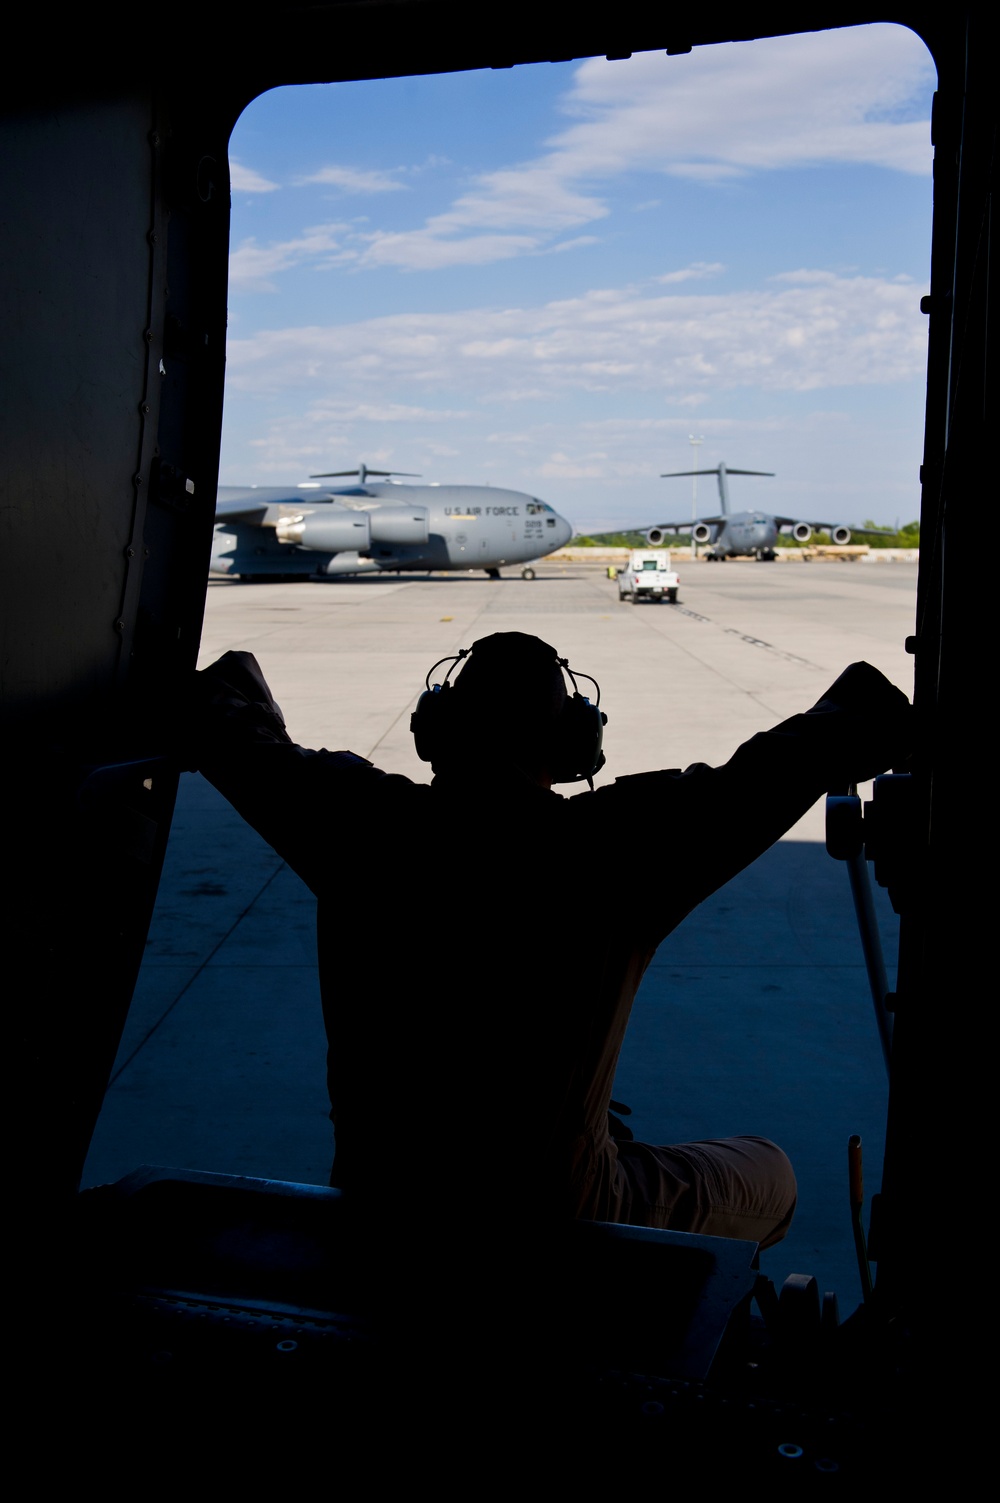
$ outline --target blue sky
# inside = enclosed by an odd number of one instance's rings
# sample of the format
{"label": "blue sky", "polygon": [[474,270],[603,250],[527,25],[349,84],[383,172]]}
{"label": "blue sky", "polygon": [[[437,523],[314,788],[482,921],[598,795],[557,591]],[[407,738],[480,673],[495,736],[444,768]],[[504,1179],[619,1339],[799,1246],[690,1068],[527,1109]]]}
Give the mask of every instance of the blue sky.
{"label": "blue sky", "polygon": [[[453,75],[278,89],[252,103],[230,140],[233,204],[227,387],[221,481],[278,485],[358,464],[419,472],[428,482],[506,485],[546,498],[582,532],[691,516],[692,481],[659,479],[662,472],[717,464],[775,472],[775,479],[733,481],[733,503],[851,522],[908,520],[918,515],[926,330],[918,301],[927,289],[931,204],[929,118],[935,71],[922,41],[898,26],[875,26],[699,49],[681,58],[655,53]],[[699,511],[717,505],[712,480],[699,480]]]}

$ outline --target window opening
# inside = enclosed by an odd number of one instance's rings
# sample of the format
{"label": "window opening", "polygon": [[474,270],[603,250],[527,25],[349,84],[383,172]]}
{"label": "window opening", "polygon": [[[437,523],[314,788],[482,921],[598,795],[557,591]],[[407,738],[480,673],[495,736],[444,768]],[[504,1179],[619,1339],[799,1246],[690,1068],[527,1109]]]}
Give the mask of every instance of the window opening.
{"label": "window opening", "polygon": [[[598,59],[483,73],[272,90],[247,108],[232,136],[232,265],[222,485],[303,485],[318,473],[359,467],[416,472],[428,483],[514,487],[534,498],[529,514],[561,515],[590,535],[719,511],[715,477],[665,481],[662,472],[718,466],[775,472],[772,480],[740,480],[740,505],[770,512],[892,527],[917,516],[926,330],[918,309],[929,262],[931,61],[921,41],[899,27],[875,26],[608,62]],[[191,783],[180,804],[150,949],[84,1183],[123,1174],[137,1159],[324,1182],[323,1051],[313,960],[296,879],[234,824],[218,799]],[[852,966],[874,1079],[882,1079],[859,948],[823,950],[831,902],[849,910],[841,868],[809,866],[812,835],[789,844],[784,884],[799,900],[755,932],[746,888],[720,894],[708,930],[684,925],[682,948],[659,952],[636,1008],[623,1061],[640,1134],[666,1142],[743,1130],[704,1086],[713,1071],[773,1098],[779,1116],[753,1124],[786,1144],[810,1193],[826,1195],[799,1261],[851,1300],[853,1257],[839,1176],[847,1130],[863,1132],[868,1165],[880,1163],[881,1102],[863,1121],[828,1122],[812,1137],[800,1124],[824,1116],[811,1098],[808,1058],[822,1005],[834,1032],[816,1047],[850,1079],[856,1063],[829,955]],[[237,1149],[221,1119],[235,1120],[214,1057],[184,1091],[168,1080],[145,1144],[121,1130],[128,1091],[166,1067],[152,1057],[204,1017],[203,997],[227,965],[240,972],[240,1016],[227,1021],[246,1069],[268,1075],[267,1105]],[[718,667],[704,638],[681,648],[662,692],[629,681],[630,654],[615,653],[601,688],[620,708],[608,740],[660,716],[671,762],[694,760],[706,727],[685,714]],[[821,653],[762,624],[759,599],[738,628],[732,611],[715,626],[745,647],[751,720],[727,730],[729,747],[788,712],[778,680],[754,681],[770,651],[794,673]],[[718,1019],[719,1048],[686,1055],[681,1019],[704,1011],[724,976],[743,966],[738,999]],[[332,706],[307,672],[281,706],[305,744],[324,745]],[[231,645],[238,597],[225,581],[209,591],[204,661]],[[287,585],[259,594],[259,622],[268,641],[301,610]],[[238,953],[243,915],[265,904],[281,951]],[[279,1020],[265,1002],[292,944],[302,984]],[[172,901],[188,929],[192,905],[207,925],[179,965],[165,923]],[[686,861],[663,830],[658,845],[619,856],[648,862],[652,882]],[[213,824],[233,842],[224,882],[204,868]],[[884,640],[844,645],[842,660],[903,649],[895,616]],[[343,740],[369,756],[379,741],[353,707]],[[795,1227],[771,1273],[796,1265]],[[913,597],[914,569],[892,577],[900,600]],[[319,587],[327,610],[349,598],[339,586]],[[647,1044],[661,1073],[642,1085]],[[375,831],[391,870],[393,835]],[[561,640],[564,617],[540,631]],[[742,487],[767,486],[767,506]],[[688,613],[712,625],[701,602]]]}

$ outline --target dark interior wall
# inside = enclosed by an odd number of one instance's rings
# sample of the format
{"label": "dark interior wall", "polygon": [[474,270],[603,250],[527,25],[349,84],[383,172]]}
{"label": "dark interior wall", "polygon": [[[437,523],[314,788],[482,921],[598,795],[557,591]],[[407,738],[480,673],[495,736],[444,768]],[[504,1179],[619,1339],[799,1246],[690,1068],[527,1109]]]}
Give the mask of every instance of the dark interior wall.
{"label": "dark interior wall", "polygon": [[134,483],[149,422],[139,411],[148,389],[151,347],[143,337],[149,319],[151,175],[149,98],[139,97],[108,102],[84,101],[59,111],[23,115],[7,124],[2,179],[4,214],[3,276],[5,288],[0,336],[4,397],[0,412],[0,453],[4,506],[0,523],[5,561],[6,626],[3,689],[5,713],[16,724],[35,715],[41,696],[69,711],[108,693],[116,676],[124,640],[117,622],[134,562],[125,556],[134,529],[137,495]]}
{"label": "dark interior wall", "polygon": [[[994,982],[990,945],[996,921],[993,850],[996,834],[988,708],[994,696],[992,587],[997,391],[993,289],[997,278],[996,187],[997,105],[994,50],[987,37],[987,8],[973,5],[953,14],[936,7],[940,82],[934,105],[934,218],[930,289],[928,373],[916,631],[912,640],[919,742],[901,827],[890,839],[902,917],[879,1272],[887,1271],[890,1298],[911,1309],[921,1302],[933,1322],[930,1268],[953,1252],[950,1272],[972,1277],[969,1249],[979,1233],[978,1202],[992,1169],[988,1160],[996,1086],[993,1053],[987,1042]],[[943,1303],[935,1333],[949,1342],[945,1360],[964,1360],[977,1335],[955,1291]]]}
{"label": "dark interior wall", "polygon": [[140,963],[172,810],[178,770],[166,759],[172,686],[196,661],[213,520],[223,397],[228,229],[227,125],[219,136],[190,97],[176,101],[150,86],[120,95],[69,93],[45,109],[12,109],[4,123],[0,199],[3,205],[0,444],[0,532],[3,549],[3,691],[6,854],[14,881],[6,905],[8,945],[23,961],[14,985],[12,1087],[24,1145],[16,1163],[31,1195],[39,1184],[74,1189]]}
{"label": "dark interior wall", "polygon": [[6,725],[38,725],[39,714],[74,741],[83,716],[152,667],[151,659],[194,661],[213,509],[224,373],[228,182],[226,141],[151,90],[119,98],[72,98],[47,111],[18,113],[5,122],[2,164],[4,295],[0,320],[4,399],[0,411],[0,513],[5,566],[3,708]]}

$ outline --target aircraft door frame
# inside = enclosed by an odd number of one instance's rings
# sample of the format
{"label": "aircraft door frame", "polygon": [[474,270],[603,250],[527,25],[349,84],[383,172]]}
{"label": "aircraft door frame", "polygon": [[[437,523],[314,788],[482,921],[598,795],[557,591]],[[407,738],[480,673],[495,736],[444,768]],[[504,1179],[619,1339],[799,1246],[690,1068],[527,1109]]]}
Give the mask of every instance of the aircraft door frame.
{"label": "aircraft door frame", "polygon": [[[172,808],[171,774],[156,773],[153,814],[144,810],[142,765],[173,753],[164,707],[195,660],[207,582],[222,414],[228,218],[227,138],[243,106],[263,90],[285,84],[468,69],[644,50],[689,51],[691,46],[886,20],[885,8],[760,6],[742,12],[737,30],[723,6],[678,19],[645,8],[570,17],[560,3],[515,7],[473,36],[465,8],[446,0],[274,7],[267,24],[193,41],[187,5],[144,10],[85,77],[79,59],[94,57],[91,14],[26,16],[22,68],[5,99],[6,203],[22,228],[6,248],[4,354],[19,379],[6,382],[4,500],[8,548],[5,702],[7,788],[16,790],[8,850],[21,879],[7,921],[33,971],[18,995],[14,1110],[24,1128],[17,1166],[21,1193],[36,1208],[73,1192],[138,967]],[[954,1183],[954,1138],[970,1144],[985,1058],[959,1027],[942,1027],[942,1005],[980,996],[978,941],[991,918],[976,874],[983,832],[968,802],[970,749],[978,747],[986,589],[971,588],[963,552],[991,474],[984,436],[997,382],[986,332],[997,237],[991,226],[996,107],[988,65],[993,51],[980,7],[900,6],[891,18],[923,35],[939,67],[926,435],[915,651],[921,746],[914,775],[914,837],[920,871],[901,928],[897,1061],[891,1093],[879,1282],[901,1308],[913,1309],[926,1269],[927,1186]],[[51,225],[61,232],[59,264],[38,252]],[[982,1161],[970,1148],[961,1165],[969,1175]],[[115,293],[109,312],[93,289]],[[87,184],[102,190],[87,209]]]}

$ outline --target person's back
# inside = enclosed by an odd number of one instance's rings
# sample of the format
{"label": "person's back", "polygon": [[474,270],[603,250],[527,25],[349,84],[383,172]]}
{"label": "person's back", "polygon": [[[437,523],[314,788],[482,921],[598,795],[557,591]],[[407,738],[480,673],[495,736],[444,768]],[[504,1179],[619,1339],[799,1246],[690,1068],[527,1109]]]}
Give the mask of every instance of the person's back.
{"label": "person's back", "polygon": [[[611,882],[616,831],[611,822],[574,818],[576,801],[526,784],[511,786],[438,776],[431,789],[386,778],[353,832],[338,821],[339,837],[354,854],[319,897],[319,945],[337,1136],[337,1183],[399,1192],[404,1185],[450,1212],[474,1203],[493,1212],[533,1199],[550,1214],[594,1214],[586,1182],[594,1154],[593,1123],[605,1127],[617,1048],[609,1052],[609,1036],[621,1040],[632,998],[657,941],[646,912],[649,875],[636,873]],[[391,849],[376,833],[392,830]]]}

